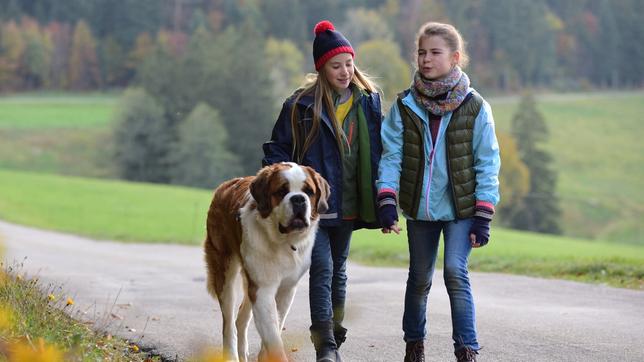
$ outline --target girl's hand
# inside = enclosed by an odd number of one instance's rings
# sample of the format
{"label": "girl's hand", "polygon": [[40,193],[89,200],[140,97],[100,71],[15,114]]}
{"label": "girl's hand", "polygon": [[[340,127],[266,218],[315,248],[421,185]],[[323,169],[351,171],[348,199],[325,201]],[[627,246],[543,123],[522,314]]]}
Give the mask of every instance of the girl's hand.
{"label": "girl's hand", "polygon": [[476,235],[474,234],[470,234],[470,239],[472,248],[478,248],[484,245],[486,244],[481,245],[481,243],[477,242]]}
{"label": "girl's hand", "polygon": [[392,231],[397,234],[401,234],[400,233],[401,230],[397,224],[397,221],[394,221],[394,222],[390,227],[381,229],[382,233],[387,234],[391,233]]}

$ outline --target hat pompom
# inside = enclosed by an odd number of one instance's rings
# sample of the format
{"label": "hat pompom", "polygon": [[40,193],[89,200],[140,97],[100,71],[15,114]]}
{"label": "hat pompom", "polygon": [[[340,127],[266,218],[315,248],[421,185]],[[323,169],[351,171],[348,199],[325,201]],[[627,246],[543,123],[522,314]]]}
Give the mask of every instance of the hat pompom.
{"label": "hat pompom", "polygon": [[314,30],[315,35],[317,35],[327,30],[335,30],[334,26],[331,22],[327,20],[324,20],[319,22],[315,25]]}

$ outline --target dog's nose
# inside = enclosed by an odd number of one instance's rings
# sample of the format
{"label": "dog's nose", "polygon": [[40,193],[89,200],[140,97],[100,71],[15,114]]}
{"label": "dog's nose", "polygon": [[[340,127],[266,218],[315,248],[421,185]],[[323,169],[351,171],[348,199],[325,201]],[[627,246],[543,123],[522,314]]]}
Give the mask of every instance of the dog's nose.
{"label": "dog's nose", "polygon": [[290,202],[292,203],[294,207],[300,207],[305,206],[306,202],[305,197],[302,195],[295,195],[290,198]]}

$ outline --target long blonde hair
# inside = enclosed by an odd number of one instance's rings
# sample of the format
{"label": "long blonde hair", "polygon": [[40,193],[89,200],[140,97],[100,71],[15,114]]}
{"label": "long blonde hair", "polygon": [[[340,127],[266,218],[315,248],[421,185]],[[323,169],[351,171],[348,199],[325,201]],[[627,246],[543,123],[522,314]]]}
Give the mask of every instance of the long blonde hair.
{"label": "long blonde hair", "polygon": [[[334,104],[332,96],[333,89],[324,73],[324,66],[316,73],[310,73],[306,75],[304,84],[301,90],[296,91],[297,95],[295,97],[291,111],[291,127],[293,138],[293,150],[292,159],[300,164],[304,155],[308,150],[318,135],[319,131],[323,107],[326,109],[334,130],[336,137],[336,141],[341,153],[343,153],[343,143],[347,143],[347,139],[335,116],[334,108]],[[306,130],[303,123],[298,119],[299,117],[296,107],[297,103],[304,95],[314,95],[312,124],[310,129]],[[361,71],[354,65],[354,71],[351,83],[370,93],[376,93],[378,89],[375,83],[368,75]]]}

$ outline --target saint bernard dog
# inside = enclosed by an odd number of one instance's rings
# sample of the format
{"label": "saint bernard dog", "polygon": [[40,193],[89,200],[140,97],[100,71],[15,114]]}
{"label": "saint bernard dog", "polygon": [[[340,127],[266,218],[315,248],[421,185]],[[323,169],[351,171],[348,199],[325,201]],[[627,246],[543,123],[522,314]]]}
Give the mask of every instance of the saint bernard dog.
{"label": "saint bernard dog", "polygon": [[260,360],[287,361],[281,337],[282,329],[296,291],[297,283],[310,266],[310,259],[320,215],[328,209],[329,185],[320,175],[311,168],[293,163],[280,163],[265,167],[254,176],[233,179],[225,182],[216,189],[207,215],[207,235],[204,245],[207,268],[207,286],[210,294],[218,299],[223,319],[223,353],[227,361],[248,360],[248,347],[247,332],[249,321],[253,315],[261,341]]}

